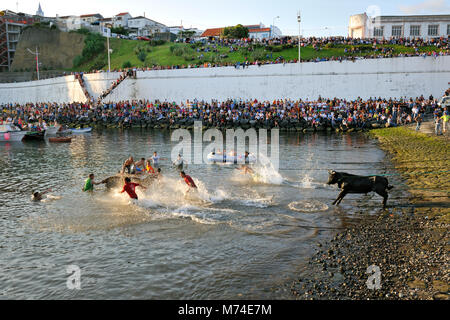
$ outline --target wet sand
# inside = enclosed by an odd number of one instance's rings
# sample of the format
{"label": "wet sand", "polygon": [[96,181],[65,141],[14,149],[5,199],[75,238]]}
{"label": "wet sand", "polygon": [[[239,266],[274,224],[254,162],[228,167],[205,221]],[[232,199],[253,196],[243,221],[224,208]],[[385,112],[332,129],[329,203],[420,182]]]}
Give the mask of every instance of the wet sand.
{"label": "wet sand", "polygon": [[[397,171],[388,179],[394,181],[395,189],[389,196],[398,195],[406,198],[403,203],[397,204],[390,199],[387,210],[381,210],[376,216],[361,212],[362,222],[337,234],[332,240],[326,243],[318,243],[318,250],[301,273],[301,277],[291,285],[291,291],[295,298],[302,299],[449,299],[449,238],[450,206],[449,198],[450,188],[450,151],[448,139],[415,132],[409,128],[391,128],[375,130],[371,133],[380,141],[380,147],[387,151]],[[368,273],[368,266],[378,266],[380,273],[380,286],[373,289],[373,271]],[[372,286],[366,284],[368,280]]]}

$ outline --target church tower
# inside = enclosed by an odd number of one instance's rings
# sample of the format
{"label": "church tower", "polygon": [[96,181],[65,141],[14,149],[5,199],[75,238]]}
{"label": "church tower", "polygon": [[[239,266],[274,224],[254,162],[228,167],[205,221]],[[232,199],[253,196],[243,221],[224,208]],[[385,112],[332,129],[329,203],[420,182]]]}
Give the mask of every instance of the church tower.
{"label": "church tower", "polygon": [[36,13],[37,17],[38,16],[44,17],[44,12],[42,10],[40,3],[39,4],[38,9]]}

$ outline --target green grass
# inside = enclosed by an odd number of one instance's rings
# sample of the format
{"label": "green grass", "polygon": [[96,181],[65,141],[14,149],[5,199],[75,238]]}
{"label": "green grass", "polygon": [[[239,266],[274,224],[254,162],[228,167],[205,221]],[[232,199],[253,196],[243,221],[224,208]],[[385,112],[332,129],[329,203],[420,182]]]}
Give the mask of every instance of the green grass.
{"label": "green grass", "polygon": [[[148,42],[136,40],[114,39],[110,39],[110,46],[113,51],[111,55],[111,69],[117,69],[122,68],[123,64],[128,61],[135,67],[142,67],[155,65],[164,66],[196,64],[201,64],[206,62],[231,63],[242,62],[246,60],[252,62],[256,60],[252,53],[247,51],[247,49],[240,49],[231,53],[228,48],[218,47],[218,52],[196,52],[196,50],[192,49],[190,44],[180,44],[168,43],[157,46],[150,46]],[[358,56],[377,53],[370,48],[372,47],[365,45],[337,45],[329,48],[323,47],[319,50],[316,50],[310,46],[302,47],[301,52],[302,60],[307,60],[319,58]],[[298,47],[288,48],[283,49],[280,45],[274,48],[280,52],[274,52],[267,49],[258,49],[262,54],[259,60],[275,60],[280,56],[287,60],[295,60],[298,56]],[[78,67],[73,69],[74,71],[91,70],[102,65],[105,71],[107,68],[107,53],[105,49],[104,51],[88,62],[83,64]],[[401,53],[415,53],[413,48],[397,45],[384,45],[377,48],[394,48],[394,54]],[[144,62],[138,59],[136,49],[138,46],[146,48],[147,57]],[[184,54],[180,56],[175,55],[170,49],[171,46],[183,47]],[[365,48],[365,52],[351,53],[350,50],[352,47],[359,48]],[[436,50],[436,47],[425,47],[420,49],[421,53]],[[219,58],[223,54],[227,54],[228,58]],[[204,57],[201,60],[199,57],[202,53]],[[344,53],[346,47],[350,52]]]}
{"label": "green grass", "polygon": [[414,197],[411,203],[417,203],[418,205],[415,211],[430,216],[434,216],[445,222],[450,222],[450,209],[440,203],[448,201],[450,189],[450,173],[448,172],[450,165],[450,150],[448,141],[443,139],[416,132],[410,128],[402,127],[395,127],[372,130],[370,134],[378,138],[382,148],[389,152],[397,169],[404,174],[409,191]]}

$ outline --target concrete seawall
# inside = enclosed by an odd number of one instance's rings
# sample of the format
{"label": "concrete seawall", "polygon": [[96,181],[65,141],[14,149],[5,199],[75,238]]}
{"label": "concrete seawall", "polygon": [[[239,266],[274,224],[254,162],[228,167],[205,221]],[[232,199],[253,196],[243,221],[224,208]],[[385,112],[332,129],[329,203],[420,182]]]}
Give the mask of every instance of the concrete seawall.
{"label": "concrete seawall", "polygon": [[75,101],[84,102],[87,100],[78,81],[73,75],[36,81],[0,84],[0,103],[16,103],[39,102],[68,102]]}
{"label": "concrete seawall", "polygon": [[[440,97],[449,86],[450,76],[450,55],[440,57],[422,57],[375,59],[337,62],[333,61],[314,63],[265,65],[260,67],[252,66],[243,70],[230,67],[149,71],[137,72],[137,79],[127,78],[104,100],[109,101],[117,101],[137,99],[156,99],[180,102],[187,99],[224,100],[230,98],[256,98],[260,100],[270,100],[282,98],[296,99],[301,98],[315,99],[319,96],[326,97],[336,97],[348,99],[376,97],[389,98],[428,96]],[[85,101],[82,91],[75,89],[76,85],[66,82],[69,89],[65,91],[61,82],[61,78],[40,81],[39,89],[35,89],[38,81],[12,84],[0,84],[0,103],[16,101],[20,95],[20,101]],[[120,73],[101,73],[85,75],[86,87],[95,99],[119,77]]]}

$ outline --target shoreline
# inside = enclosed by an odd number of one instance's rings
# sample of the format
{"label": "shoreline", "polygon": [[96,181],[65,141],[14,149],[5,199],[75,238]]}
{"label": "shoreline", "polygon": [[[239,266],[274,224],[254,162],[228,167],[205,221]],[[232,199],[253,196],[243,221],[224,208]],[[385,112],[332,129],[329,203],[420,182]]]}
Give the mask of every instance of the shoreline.
{"label": "shoreline", "polygon": [[[423,133],[416,133],[408,127],[397,127],[371,131],[371,135],[377,139],[381,148],[387,152],[387,160],[392,163],[400,175],[389,178],[396,187],[391,192],[387,210],[380,210],[380,214],[372,215],[363,213],[357,218],[363,218],[361,222],[339,233],[331,240],[320,245],[315,255],[311,257],[300,278],[291,285],[291,291],[294,299],[392,299],[396,300],[429,299],[449,300],[450,261],[449,256],[449,238],[450,204],[448,200],[450,187],[450,173],[447,171],[450,163],[449,141],[444,137],[431,137]],[[380,289],[369,289],[366,283],[373,273],[367,273],[368,267],[374,265],[380,268]],[[397,204],[398,195],[403,195],[402,200]]]}

